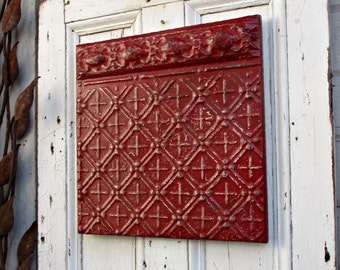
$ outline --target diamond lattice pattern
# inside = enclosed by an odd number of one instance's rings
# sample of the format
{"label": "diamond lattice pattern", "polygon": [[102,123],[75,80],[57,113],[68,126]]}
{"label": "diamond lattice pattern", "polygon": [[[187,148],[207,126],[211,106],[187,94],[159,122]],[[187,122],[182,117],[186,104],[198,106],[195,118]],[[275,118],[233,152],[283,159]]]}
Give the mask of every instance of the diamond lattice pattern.
{"label": "diamond lattice pattern", "polygon": [[200,239],[233,240],[267,242],[267,213],[263,98],[262,63],[259,59],[253,62],[204,64],[197,66],[175,68],[106,77],[100,79],[92,78],[79,81],[77,98],[78,186],[78,210],[79,232],[84,233]]}

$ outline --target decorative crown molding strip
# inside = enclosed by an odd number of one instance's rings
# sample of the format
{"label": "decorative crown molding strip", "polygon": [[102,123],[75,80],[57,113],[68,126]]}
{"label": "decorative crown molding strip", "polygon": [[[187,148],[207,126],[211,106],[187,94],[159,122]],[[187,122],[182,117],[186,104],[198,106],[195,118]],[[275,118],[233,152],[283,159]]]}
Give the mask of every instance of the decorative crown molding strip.
{"label": "decorative crown molding strip", "polygon": [[188,4],[200,14],[202,15],[216,12],[220,12],[234,9],[238,9],[242,8],[262,5],[267,4],[271,1],[269,0],[224,0],[206,1],[206,2],[198,0],[188,0]]}
{"label": "decorative crown molding strip", "polygon": [[225,61],[246,60],[257,58],[261,53],[260,47],[261,41],[259,34],[260,16],[256,15],[233,20],[188,27],[137,36],[106,41],[90,44],[77,45],[77,78],[82,79],[95,76],[105,76],[125,73],[133,71],[175,67],[187,65],[203,64],[208,61]]}
{"label": "decorative crown molding strip", "polygon": [[129,12],[107,16],[99,17],[92,19],[80,21],[72,22],[67,24],[76,34],[80,36],[85,35],[92,34],[100,32],[110,31],[118,29],[127,28],[131,26],[134,22],[140,10],[135,10]]}

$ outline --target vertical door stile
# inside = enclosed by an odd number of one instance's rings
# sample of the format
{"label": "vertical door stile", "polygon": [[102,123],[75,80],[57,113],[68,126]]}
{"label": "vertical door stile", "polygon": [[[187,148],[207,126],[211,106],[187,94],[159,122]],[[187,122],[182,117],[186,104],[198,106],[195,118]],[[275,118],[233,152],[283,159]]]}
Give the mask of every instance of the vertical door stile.
{"label": "vertical door stile", "polygon": [[335,239],[334,230],[335,226],[334,211],[334,204],[333,145],[332,120],[330,98],[331,91],[329,59],[329,31],[328,4],[327,0],[314,1],[307,5],[303,2],[292,0],[286,0],[287,28],[287,42],[289,107],[290,130],[291,194],[292,201],[291,214],[292,238],[292,261],[294,269],[335,269]]}
{"label": "vertical door stile", "polygon": [[185,26],[189,26],[198,24],[202,23],[201,19],[201,15],[192,7],[187,3],[184,3],[185,6],[184,7],[185,25]]}
{"label": "vertical door stile", "polygon": [[275,251],[273,255],[275,265],[275,269],[292,269],[291,250],[291,218],[290,214],[291,208],[290,175],[290,163],[289,138],[290,125],[289,120],[289,107],[288,102],[289,98],[287,80],[287,46],[286,11],[285,1],[272,1],[270,8],[272,24],[271,35],[273,46],[271,65],[271,72],[272,86],[274,90],[273,96],[274,112],[272,120],[274,124],[273,142],[273,156],[275,161],[273,163],[273,176],[274,182],[273,186],[274,206],[274,229],[275,243],[274,247]]}
{"label": "vertical door stile", "polygon": [[146,33],[160,31],[175,28],[182,27],[185,25],[184,18],[184,4],[181,2],[176,2],[160,5],[148,7],[144,7],[142,10],[142,30],[144,34]]}
{"label": "vertical door stile", "polygon": [[[38,264],[40,269],[68,269],[67,262],[68,247],[67,236],[67,200],[66,181],[67,177],[66,172],[66,150],[65,139],[67,127],[66,126],[66,78],[65,65],[66,53],[65,36],[64,13],[64,6],[62,1],[46,1],[40,3],[39,12],[39,33],[38,40],[39,44],[38,51],[38,73],[41,77],[38,82],[37,109],[37,154],[38,158],[37,167],[38,189],[38,212],[37,216],[38,220]],[[53,16],[50,15],[53,9]]]}
{"label": "vertical door stile", "polygon": [[145,254],[145,242],[144,238],[139,237],[135,237],[135,248],[134,246],[135,254],[135,259],[134,266],[133,270],[142,270],[146,268],[147,266]]}
{"label": "vertical door stile", "polygon": [[76,103],[76,98],[74,89],[75,87],[75,65],[74,50],[69,48],[74,48],[79,42],[79,36],[74,33],[70,28],[66,27],[66,36],[67,42],[66,42],[68,50],[66,50],[66,87],[66,103],[70,105],[66,107],[66,136],[65,141],[67,149],[66,153],[67,157],[66,181],[67,189],[67,241],[68,269],[79,269],[81,265],[81,258],[82,254],[80,249],[81,243],[81,237],[78,237],[77,232],[77,217],[75,213],[77,206],[76,159],[76,140],[75,142],[76,134],[76,109],[75,111]]}
{"label": "vertical door stile", "polygon": [[188,240],[188,270],[193,270],[200,269],[204,270],[207,269],[206,266],[206,241],[202,240]]}

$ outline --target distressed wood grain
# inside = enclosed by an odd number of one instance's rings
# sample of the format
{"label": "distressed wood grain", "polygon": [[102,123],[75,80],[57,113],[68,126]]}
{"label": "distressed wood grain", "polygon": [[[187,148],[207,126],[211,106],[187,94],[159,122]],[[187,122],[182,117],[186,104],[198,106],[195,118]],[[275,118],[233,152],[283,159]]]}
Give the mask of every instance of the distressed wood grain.
{"label": "distressed wood grain", "polygon": [[[39,69],[44,71],[37,87],[46,91],[39,94],[38,124],[39,238],[38,246],[39,254],[38,264],[41,269],[159,269],[166,264],[167,269],[309,269],[334,269],[335,250],[332,151],[332,130],[330,115],[328,72],[328,31],[319,31],[320,27],[327,30],[328,24],[326,0],[311,2],[288,0],[284,6],[283,1],[251,1],[252,6],[240,0],[226,1],[232,8],[218,0],[205,1],[201,0],[178,1],[164,0],[138,1],[121,1],[114,7],[112,1],[60,1],[46,1],[40,4],[40,21],[39,38]],[[269,243],[265,245],[206,241],[193,241],[173,242],[158,238],[149,238],[82,237],[76,234],[75,204],[74,135],[74,94],[74,48],[76,43],[107,38],[108,36],[131,35],[191,24],[228,19],[253,14],[261,14],[265,25],[264,47],[267,53],[265,57],[266,129],[270,159],[267,163],[270,182],[268,189],[269,201]],[[132,24],[121,29],[113,26],[113,32],[108,28],[100,35],[100,24],[84,36],[74,34],[69,26],[81,20],[88,20],[137,10],[136,20]],[[330,259],[325,262],[326,248]],[[315,33],[320,33],[315,43]]]}

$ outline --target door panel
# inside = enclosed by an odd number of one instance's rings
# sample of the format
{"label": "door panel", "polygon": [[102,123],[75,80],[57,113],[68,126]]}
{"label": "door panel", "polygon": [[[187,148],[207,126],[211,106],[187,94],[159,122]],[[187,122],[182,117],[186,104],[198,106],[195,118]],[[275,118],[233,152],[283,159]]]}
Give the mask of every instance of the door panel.
{"label": "door panel", "polygon": [[[40,269],[125,269],[129,270],[150,269],[154,270],[165,269],[210,269],[292,269],[293,262],[298,262],[307,269],[312,269],[315,261],[324,266],[325,238],[332,259],[325,269],[332,269],[334,254],[331,239],[332,205],[325,195],[320,203],[327,206],[323,208],[314,207],[314,212],[321,220],[317,223],[304,220],[302,216],[295,216],[295,226],[300,228],[294,236],[291,231],[291,214],[295,206],[308,209],[310,200],[304,200],[301,191],[295,189],[296,198],[291,208],[291,171],[290,164],[292,155],[299,156],[298,150],[303,150],[294,139],[294,144],[289,144],[291,126],[288,112],[298,115],[298,110],[290,109],[289,94],[295,95],[287,77],[288,56],[286,47],[288,36],[291,43],[297,42],[298,38],[294,36],[290,37],[286,32],[286,1],[264,0],[138,0],[118,1],[106,0],[96,1],[91,0],[59,1],[41,1],[40,8],[39,37],[39,67],[40,73],[38,103],[38,175],[39,179],[38,198],[39,232],[38,245],[39,253],[38,264]],[[202,241],[174,239],[121,237],[77,234],[76,184],[75,103],[75,46],[79,44],[168,29],[189,25],[224,20],[254,14],[261,14],[263,23],[264,72],[268,199],[269,244],[214,241]],[[319,232],[317,240],[324,244],[317,249],[311,245],[302,250],[304,235],[299,232],[305,228]],[[316,167],[307,164],[305,169],[294,182],[308,185],[309,180],[303,176]],[[326,140],[330,134],[325,132],[312,136]],[[291,13],[297,5],[297,1],[288,1]],[[330,171],[329,167],[325,167],[324,174],[329,175]],[[317,96],[314,92],[309,92],[310,97]],[[305,258],[309,254],[314,254],[309,259]],[[54,147],[54,153],[47,151]],[[298,20],[290,21],[299,25]],[[301,82],[300,78],[296,77],[296,82]],[[306,127],[310,127],[310,122],[306,122]],[[329,131],[327,125],[323,130]],[[325,151],[332,151],[326,147]]]}
{"label": "door panel", "polygon": [[[100,262],[106,262],[102,265],[96,263],[96,269],[108,269],[104,267],[110,264],[110,269],[152,269],[222,269],[227,265],[236,269],[246,269],[250,267],[254,269],[263,269],[262,264],[271,269],[273,268],[273,241],[265,245],[208,241],[197,241],[178,239],[142,238],[130,238],[93,236],[83,235],[82,248],[82,269],[93,269],[94,258]],[[269,40],[268,25],[268,6],[216,13],[216,12],[205,15],[201,15],[187,3],[179,2],[143,7],[138,15],[140,19],[142,33],[146,33],[179,27],[195,23],[210,22],[240,17],[252,14],[261,14],[264,24],[263,40]],[[80,43],[89,42],[123,36],[125,29],[117,30],[83,36],[80,36]],[[270,94],[266,83],[266,108],[270,108]],[[270,217],[270,239],[273,240],[272,227],[273,221]],[[271,129],[270,118],[266,120],[267,129]],[[273,211],[273,205],[269,205],[269,213]],[[135,260],[135,266],[126,262]],[[247,260],[244,260],[243,255],[247,251]],[[268,73],[268,59],[266,59],[267,66],[265,68]],[[129,29],[136,29],[133,23]],[[272,182],[270,174],[267,182]],[[263,50],[269,50],[267,44]]]}
{"label": "door panel", "polygon": [[159,5],[150,7],[143,8],[141,12],[142,12],[142,27],[143,33],[147,33],[152,32],[169,29],[184,26],[184,22],[185,18],[184,13],[184,6],[183,2],[174,2],[176,3],[171,3],[163,5]]}
{"label": "door panel", "polygon": [[114,237],[109,240],[107,236],[99,235],[84,235],[81,242],[82,250],[82,255],[81,253],[82,260],[80,269],[134,269],[136,257],[135,250],[135,239],[130,237]]}

